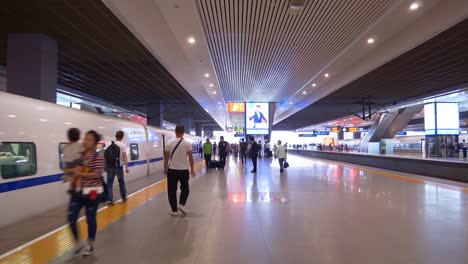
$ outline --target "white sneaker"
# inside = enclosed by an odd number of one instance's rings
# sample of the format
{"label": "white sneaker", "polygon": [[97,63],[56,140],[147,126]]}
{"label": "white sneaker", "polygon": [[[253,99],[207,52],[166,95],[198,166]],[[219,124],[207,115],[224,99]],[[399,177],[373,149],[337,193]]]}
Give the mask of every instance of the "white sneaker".
{"label": "white sneaker", "polygon": [[84,248],[83,252],[82,250],[82,255],[84,256],[88,256],[92,254],[93,254],[94,250],[93,244],[92,243],[88,243]]}
{"label": "white sneaker", "polygon": [[80,254],[84,248],[84,246],[80,243],[78,242],[74,247],[72,250],[72,256],[76,256]]}
{"label": "white sneaker", "polygon": [[188,214],[188,213],[184,206],[183,205],[179,205],[179,209],[184,217],[185,216]]}
{"label": "white sneaker", "polygon": [[177,217],[179,215],[178,212],[171,212],[170,215],[174,217]]}

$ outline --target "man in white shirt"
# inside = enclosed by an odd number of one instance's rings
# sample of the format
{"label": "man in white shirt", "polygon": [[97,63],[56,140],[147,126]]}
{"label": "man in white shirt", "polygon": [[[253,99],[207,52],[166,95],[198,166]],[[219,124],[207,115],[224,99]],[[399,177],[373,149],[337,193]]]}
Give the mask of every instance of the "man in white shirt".
{"label": "man in white shirt", "polygon": [[284,163],[287,155],[286,150],[286,145],[283,146],[281,143],[283,143],[279,140],[278,139],[278,144],[275,153],[274,152],[275,159],[278,158],[280,167],[280,172],[283,173],[284,171]]}
{"label": "man in white shirt", "polygon": [[[164,171],[167,176],[167,182],[168,198],[172,211],[171,216],[177,216],[179,209],[183,216],[187,214],[185,207],[189,194],[189,175],[195,176],[192,144],[183,138],[185,129],[183,125],[177,125],[175,129],[176,138],[168,142],[164,154]],[[181,192],[179,202],[179,206],[177,206],[177,187],[179,181]],[[188,171],[190,166],[190,172]]]}
{"label": "man in white shirt", "polygon": [[124,131],[116,131],[116,141],[113,142],[120,148],[120,153],[119,164],[115,165],[115,166],[111,164],[107,164],[106,169],[107,175],[108,205],[111,206],[114,204],[113,199],[113,182],[116,175],[118,179],[121,197],[124,202],[127,200],[126,187],[124,177],[123,166],[125,166],[125,173],[129,173],[128,162],[125,143],[123,141],[124,135]]}

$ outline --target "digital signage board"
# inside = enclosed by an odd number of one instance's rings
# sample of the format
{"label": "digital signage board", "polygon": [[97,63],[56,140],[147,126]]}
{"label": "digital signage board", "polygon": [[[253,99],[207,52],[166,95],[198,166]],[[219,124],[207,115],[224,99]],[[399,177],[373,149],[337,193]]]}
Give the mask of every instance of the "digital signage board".
{"label": "digital signage board", "polygon": [[249,103],[251,102],[245,104],[245,108],[246,113],[245,117],[246,121],[246,135],[269,135],[269,103]]}

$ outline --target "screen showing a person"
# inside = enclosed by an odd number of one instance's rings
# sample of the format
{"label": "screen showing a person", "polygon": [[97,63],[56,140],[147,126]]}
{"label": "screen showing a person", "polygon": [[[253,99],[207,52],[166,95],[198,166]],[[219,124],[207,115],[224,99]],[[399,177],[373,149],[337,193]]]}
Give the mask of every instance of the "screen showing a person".
{"label": "screen showing a person", "polygon": [[269,103],[246,103],[246,133],[249,135],[264,135],[269,134]]}

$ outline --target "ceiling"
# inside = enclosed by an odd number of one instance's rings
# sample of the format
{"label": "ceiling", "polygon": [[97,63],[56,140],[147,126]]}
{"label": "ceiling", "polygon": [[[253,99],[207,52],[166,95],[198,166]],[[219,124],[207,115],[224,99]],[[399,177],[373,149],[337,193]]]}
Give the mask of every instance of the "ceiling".
{"label": "ceiling", "polygon": [[42,0],[38,1],[10,0],[2,2],[0,13],[0,65],[6,65],[7,43],[8,33],[42,33],[56,40],[59,48],[58,63],[58,83],[84,93],[89,94],[128,108],[144,112],[146,108],[155,103],[165,103],[164,119],[177,124],[182,117],[191,117],[194,123],[203,123],[205,127],[220,128],[217,123],[127,28],[101,1],[87,0]]}
{"label": "ceiling", "polygon": [[289,12],[289,0],[252,1],[248,0],[196,0],[212,60],[225,101],[253,101],[278,102],[286,100],[292,96],[314,76],[318,74],[329,62],[337,56],[380,16],[390,8],[393,0],[337,1],[307,1],[303,10],[295,15]]}
{"label": "ceiling", "polygon": [[297,129],[314,124],[318,124],[345,116],[361,112],[361,105],[352,104],[364,97],[371,96],[377,107],[383,107],[401,103],[436,94],[466,87],[468,83],[468,18],[420,45],[403,54],[323,98],[274,125],[274,129],[281,130]]}

